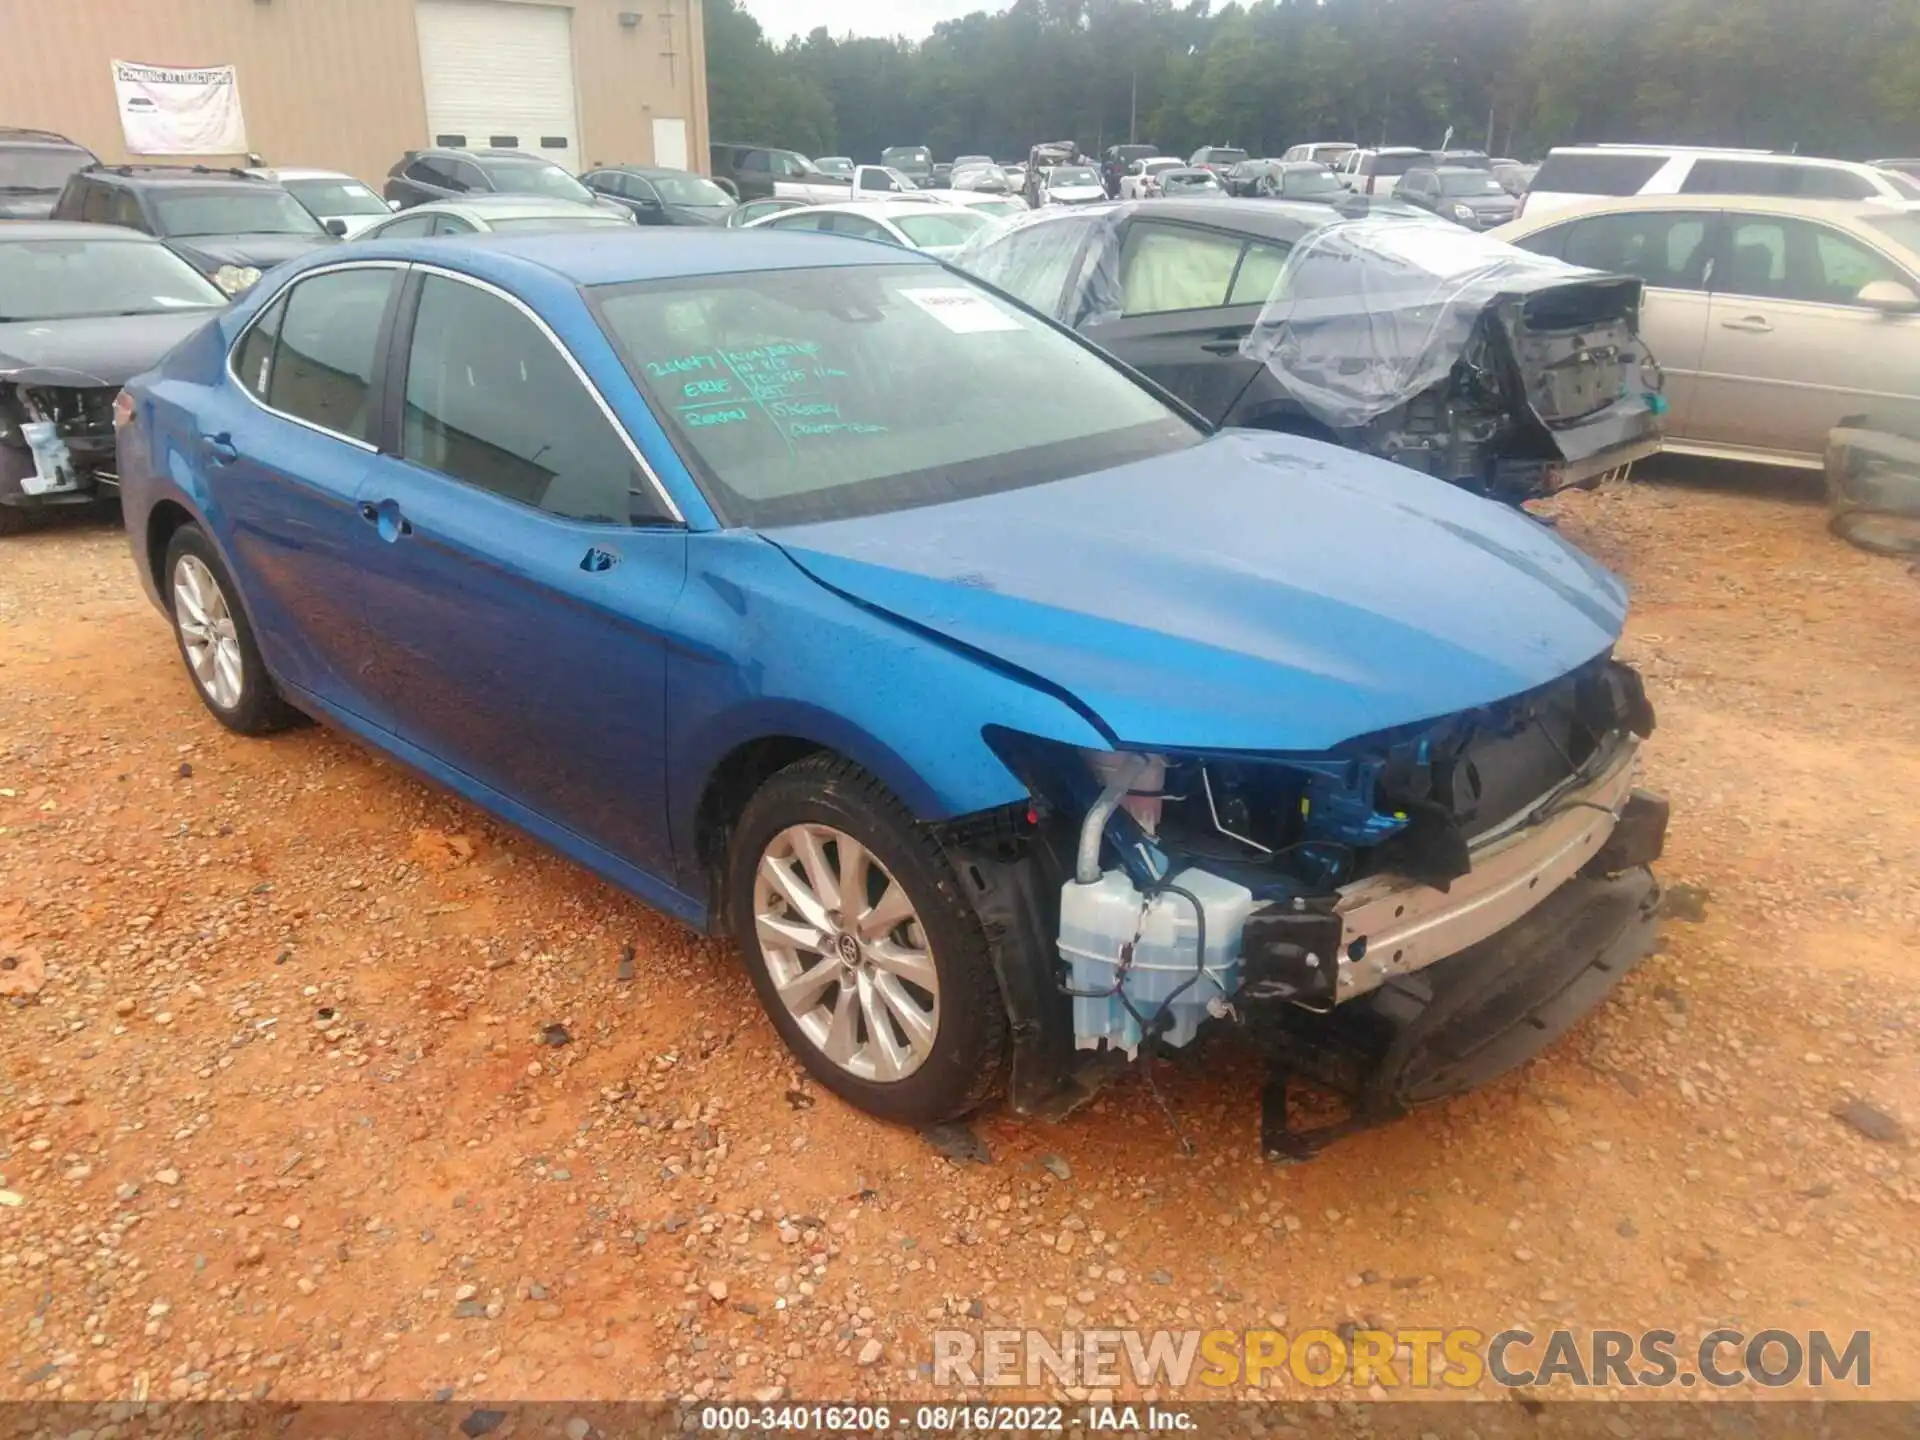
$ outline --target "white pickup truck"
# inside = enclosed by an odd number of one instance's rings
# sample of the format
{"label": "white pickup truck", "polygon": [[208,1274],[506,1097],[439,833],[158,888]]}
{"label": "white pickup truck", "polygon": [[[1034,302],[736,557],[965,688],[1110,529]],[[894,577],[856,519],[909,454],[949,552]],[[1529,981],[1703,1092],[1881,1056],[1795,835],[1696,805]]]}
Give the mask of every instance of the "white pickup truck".
{"label": "white pickup truck", "polygon": [[744,202],[772,197],[819,203],[833,203],[865,198],[878,198],[914,190],[914,183],[898,170],[878,165],[857,165],[850,176],[827,174],[798,152],[769,147],[715,143],[711,148],[713,178]]}

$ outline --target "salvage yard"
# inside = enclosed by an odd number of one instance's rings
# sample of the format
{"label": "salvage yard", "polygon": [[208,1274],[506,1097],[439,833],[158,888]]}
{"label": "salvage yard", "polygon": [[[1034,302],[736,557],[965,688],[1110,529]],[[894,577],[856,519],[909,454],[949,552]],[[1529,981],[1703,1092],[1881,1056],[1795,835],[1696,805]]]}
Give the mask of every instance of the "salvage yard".
{"label": "salvage yard", "polygon": [[1258,1057],[1227,1042],[1162,1068],[1160,1089],[1197,1154],[1190,1160],[1137,1075],[1062,1125],[986,1112],[971,1127],[986,1158],[950,1158],[805,1083],[757,1005],[729,945],[701,940],[486,817],[318,726],[250,742],[221,731],[198,701],[113,524],[59,525],[0,542],[0,1186],[19,1200],[0,1208],[0,1398],[931,1397],[931,1332],[941,1328],[1435,1326],[1873,1331],[1873,1395],[1920,1398],[1920,904],[1920,574],[1831,539],[1807,494],[1749,471],[1671,466],[1666,478],[1557,501],[1563,533],[1631,580],[1636,598],[1624,645],[1659,709],[1645,782],[1672,799],[1661,951],[1544,1059],[1482,1092],[1337,1145],[1303,1168],[1258,1162]]}

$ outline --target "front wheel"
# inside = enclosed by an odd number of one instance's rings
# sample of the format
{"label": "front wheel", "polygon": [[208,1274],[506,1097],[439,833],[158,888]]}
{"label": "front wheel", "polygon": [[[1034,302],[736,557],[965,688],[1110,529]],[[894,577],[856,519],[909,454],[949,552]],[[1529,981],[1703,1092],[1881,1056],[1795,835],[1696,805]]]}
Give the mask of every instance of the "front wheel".
{"label": "front wheel", "polygon": [[297,720],[297,713],[282,700],[269,676],[231,578],[210,540],[197,525],[185,524],[175,531],[166,550],[163,573],[163,588],[182,658],[205,705],[220,723],[239,734],[258,735],[281,729]]}
{"label": "front wheel", "polygon": [[941,848],[879,783],[845,760],[820,754],[773,775],[750,800],[734,830],[729,859],[730,918],[757,993],[783,1040],[818,1081],[850,1103],[886,1119],[921,1125],[952,1119],[982,1105],[1000,1086],[1008,1043],[1007,1017],[980,922]]}

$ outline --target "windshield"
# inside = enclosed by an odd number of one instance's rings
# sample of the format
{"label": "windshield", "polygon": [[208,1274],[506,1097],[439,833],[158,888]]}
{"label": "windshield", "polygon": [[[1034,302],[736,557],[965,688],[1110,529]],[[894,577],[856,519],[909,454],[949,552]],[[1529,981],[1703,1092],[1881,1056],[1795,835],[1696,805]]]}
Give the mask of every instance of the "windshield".
{"label": "windshield", "polygon": [[1892,188],[1905,197],[1912,199],[1920,199],[1920,184],[1907,174],[1894,170],[1883,170],[1882,175]]}
{"label": "windshield", "polygon": [[726,523],[759,526],[807,523],[947,502],[1082,474],[1197,444],[1203,433],[1116,368],[1056,328],[936,265],[871,265],[674,279],[595,288],[590,293],[626,364]]}
{"label": "windshield", "polygon": [[1031,213],[1030,209],[1023,201],[1009,200],[996,200],[969,205],[970,210],[992,216],[1006,216]]}
{"label": "windshield", "polygon": [[1205,151],[1203,164],[1228,166],[1242,162],[1249,158],[1244,150],[1215,147]]}
{"label": "windshield", "polygon": [[1283,175],[1283,193],[1290,195],[1315,195],[1339,192],[1344,193],[1344,188],[1336,177],[1328,170],[1317,169],[1309,171],[1289,171]]}
{"label": "windshield", "polygon": [[1054,168],[1048,178],[1049,188],[1058,188],[1074,186],[1089,186],[1101,184],[1097,175],[1092,168],[1065,166]]}
{"label": "windshield", "polygon": [[696,175],[682,175],[653,175],[648,178],[666,204],[700,208],[729,208],[736,202],[714,182]]}
{"label": "windshield", "polygon": [[496,160],[489,162],[488,174],[500,192],[535,194],[592,204],[593,194],[565,171],[552,163],[533,160],[522,162],[504,162]]}
{"label": "windshield", "polygon": [[631,229],[629,222],[611,214],[603,215],[527,216],[497,219],[489,222],[488,228],[495,232],[552,231],[604,228]]}
{"label": "windshield", "polygon": [[1868,222],[1873,228],[1882,232],[1913,256],[1920,257],[1920,213],[1905,213],[1870,218]]}
{"label": "windshield", "polygon": [[1441,194],[1448,196],[1482,196],[1505,195],[1505,191],[1495,176],[1485,171],[1476,170],[1466,173],[1442,173],[1438,176]]}
{"label": "windshield", "polygon": [[893,223],[919,248],[955,247],[963,244],[982,228],[992,223],[989,217],[969,209],[948,211],[932,210],[922,213],[893,217]]}
{"label": "windshield", "polygon": [[15,188],[39,191],[59,191],[73,173],[93,160],[89,154],[74,148],[9,147],[0,150],[0,190]]}
{"label": "windshield", "polygon": [[222,306],[227,298],[170,250],[159,244],[124,240],[0,239],[0,323],[150,313]]}
{"label": "windshield", "polygon": [[1161,178],[1165,188],[1195,190],[1220,188],[1218,180],[1206,171],[1170,171],[1163,174]]}
{"label": "windshield", "polygon": [[360,182],[351,180],[313,179],[284,181],[284,188],[313,214],[325,217],[356,215],[383,215],[390,212],[383,200]]}
{"label": "windshield", "polygon": [[256,190],[167,191],[154,196],[158,233],[171,237],[189,237],[248,234],[326,234],[316,219],[290,194],[281,189],[262,187]]}
{"label": "windshield", "polygon": [[919,165],[931,165],[930,151],[925,147],[892,147],[882,151],[882,163],[889,165],[912,164]]}
{"label": "windshield", "polygon": [[842,177],[850,176],[854,169],[853,161],[847,157],[830,156],[816,158],[813,163],[816,169],[825,174]]}

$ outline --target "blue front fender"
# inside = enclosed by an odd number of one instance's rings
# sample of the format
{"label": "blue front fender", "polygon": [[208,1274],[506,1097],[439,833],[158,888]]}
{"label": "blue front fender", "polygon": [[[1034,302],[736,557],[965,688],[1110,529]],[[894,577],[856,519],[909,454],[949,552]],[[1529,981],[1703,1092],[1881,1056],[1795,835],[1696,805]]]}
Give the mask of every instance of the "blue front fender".
{"label": "blue front fender", "polygon": [[695,843],[699,803],[717,767],[742,744],[784,736],[829,748],[869,770],[922,821],[946,819],[1023,800],[1028,791],[986,743],[982,733],[990,724],[1088,748],[1106,748],[1107,738],[1075,708],[1044,688],[842,597],[808,577],[775,545],[742,531],[690,536],[689,586],[673,625],[681,645],[669,663],[668,690],[669,820],[681,887],[694,895],[705,890]]}

